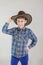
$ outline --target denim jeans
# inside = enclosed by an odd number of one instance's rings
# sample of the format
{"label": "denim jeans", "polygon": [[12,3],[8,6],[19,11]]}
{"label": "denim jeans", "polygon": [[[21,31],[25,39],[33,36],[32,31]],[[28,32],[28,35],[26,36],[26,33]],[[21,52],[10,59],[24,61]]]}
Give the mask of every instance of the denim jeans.
{"label": "denim jeans", "polygon": [[21,64],[22,65],[28,65],[28,58],[29,60],[28,53],[27,55],[23,57],[17,58],[13,56],[11,56],[11,65],[17,65],[20,60]]}

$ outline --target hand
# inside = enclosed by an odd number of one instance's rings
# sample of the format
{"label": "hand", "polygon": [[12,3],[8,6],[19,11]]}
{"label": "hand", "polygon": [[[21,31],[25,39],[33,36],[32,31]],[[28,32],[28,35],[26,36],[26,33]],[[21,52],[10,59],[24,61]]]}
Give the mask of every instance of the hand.
{"label": "hand", "polygon": [[10,17],[8,20],[8,22],[9,24],[12,20]]}
{"label": "hand", "polygon": [[26,44],[25,50],[29,50],[28,44],[27,46]]}

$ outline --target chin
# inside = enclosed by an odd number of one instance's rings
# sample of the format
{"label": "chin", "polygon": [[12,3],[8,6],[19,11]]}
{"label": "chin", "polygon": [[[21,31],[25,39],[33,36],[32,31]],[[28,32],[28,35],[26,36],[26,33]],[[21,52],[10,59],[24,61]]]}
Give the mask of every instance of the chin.
{"label": "chin", "polygon": [[19,27],[22,28],[24,27]]}

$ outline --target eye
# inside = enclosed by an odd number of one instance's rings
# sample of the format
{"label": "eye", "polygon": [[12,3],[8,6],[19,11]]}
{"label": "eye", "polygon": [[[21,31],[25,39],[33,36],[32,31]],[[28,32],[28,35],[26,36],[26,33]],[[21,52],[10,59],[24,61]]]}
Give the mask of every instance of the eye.
{"label": "eye", "polygon": [[19,23],[21,21],[16,21]]}
{"label": "eye", "polygon": [[18,22],[20,22],[19,20]]}

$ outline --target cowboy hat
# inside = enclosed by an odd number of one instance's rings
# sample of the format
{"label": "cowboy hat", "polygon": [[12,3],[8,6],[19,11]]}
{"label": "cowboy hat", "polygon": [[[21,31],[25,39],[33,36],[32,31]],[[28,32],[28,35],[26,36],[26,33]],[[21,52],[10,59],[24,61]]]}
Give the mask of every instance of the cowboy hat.
{"label": "cowboy hat", "polygon": [[26,13],[23,11],[19,11],[17,15],[12,16],[11,19],[14,20],[15,23],[17,24],[16,20],[17,22],[17,18],[25,18],[27,20],[27,24],[26,22],[25,26],[30,24],[32,20],[32,16],[30,14]]}

